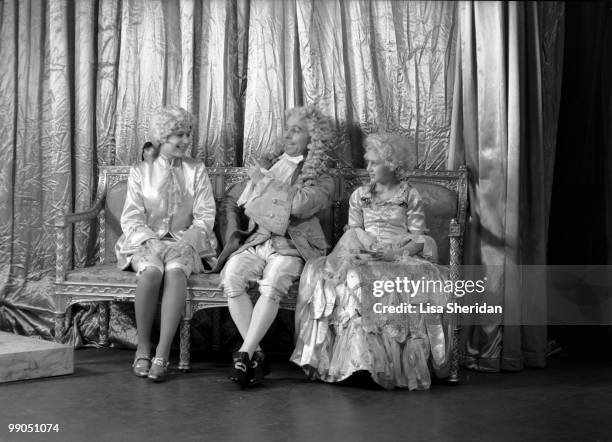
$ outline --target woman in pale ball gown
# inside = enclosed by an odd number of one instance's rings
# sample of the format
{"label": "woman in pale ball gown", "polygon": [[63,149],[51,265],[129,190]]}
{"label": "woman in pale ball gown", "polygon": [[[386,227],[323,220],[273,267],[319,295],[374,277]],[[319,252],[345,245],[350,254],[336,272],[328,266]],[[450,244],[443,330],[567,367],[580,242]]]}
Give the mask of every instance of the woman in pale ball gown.
{"label": "woman in pale ball gown", "polygon": [[[402,172],[415,166],[416,147],[410,138],[387,134],[378,134],[367,137],[365,158],[372,183],[356,189],[350,198],[347,229],[330,255],[308,261],[301,276],[295,319],[296,329],[296,347],[290,359],[303,368],[309,377],[327,382],[340,382],[359,372],[367,372],[375,382],[385,388],[428,389],[431,382],[430,368],[439,377],[448,376],[452,326],[441,313],[421,313],[419,305],[445,306],[449,297],[441,290],[418,290],[410,295],[402,284],[398,289],[395,283],[397,277],[413,280],[449,281],[448,269],[437,264],[437,249],[434,239],[427,235],[423,203],[418,191],[407,182],[400,180]],[[382,307],[399,307],[413,304],[413,312],[392,313]],[[382,283],[393,280],[394,290],[384,290]]]}

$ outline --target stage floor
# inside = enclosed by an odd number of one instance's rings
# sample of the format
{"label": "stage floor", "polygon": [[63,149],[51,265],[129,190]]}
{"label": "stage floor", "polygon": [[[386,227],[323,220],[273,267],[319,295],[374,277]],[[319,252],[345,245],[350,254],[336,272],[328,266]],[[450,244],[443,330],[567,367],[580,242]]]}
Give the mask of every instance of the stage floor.
{"label": "stage floor", "polygon": [[[528,369],[519,373],[486,374],[464,371],[464,385],[455,387],[435,383],[429,391],[388,391],[326,384],[307,380],[299,369],[287,362],[273,362],[273,372],[261,388],[242,390],[226,378],[227,366],[226,362],[194,362],[194,372],[185,375],[173,370],[167,382],[155,384],[131,375],[132,351],[110,349],[83,349],[75,351],[75,370],[74,375],[7,383],[0,386],[0,441],[115,441],[138,440],[250,441],[301,440],[315,441],[458,440],[610,440],[612,433],[612,365],[608,363],[588,363],[559,356],[550,360],[548,369]],[[10,423],[31,424],[58,424],[58,430],[44,435],[8,433]]]}

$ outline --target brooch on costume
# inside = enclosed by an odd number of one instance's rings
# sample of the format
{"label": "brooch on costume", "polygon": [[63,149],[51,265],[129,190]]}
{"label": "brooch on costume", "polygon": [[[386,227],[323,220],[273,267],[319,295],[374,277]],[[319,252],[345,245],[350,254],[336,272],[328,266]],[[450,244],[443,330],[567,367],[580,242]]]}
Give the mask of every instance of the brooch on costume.
{"label": "brooch on costume", "polygon": [[369,195],[365,195],[360,198],[362,206],[363,207],[370,207],[372,203],[372,197]]}

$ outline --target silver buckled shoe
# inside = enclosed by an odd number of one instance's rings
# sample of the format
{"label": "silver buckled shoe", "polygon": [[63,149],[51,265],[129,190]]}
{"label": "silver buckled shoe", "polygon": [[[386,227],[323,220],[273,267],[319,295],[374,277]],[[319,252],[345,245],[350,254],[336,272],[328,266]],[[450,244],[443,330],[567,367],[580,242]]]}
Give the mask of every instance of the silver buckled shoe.
{"label": "silver buckled shoe", "polygon": [[163,359],[158,357],[154,357],[151,362],[151,367],[148,373],[148,378],[154,382],[163,382],[166,377],[169,364],[169,361]]}
{"label": "silver buckled shoe", "polygon": [[151,360],[150,356],[144,354],[140,354],[136,353],[134,361],[132,365],[134,374],[139,377],[147,377],[151,366]]}

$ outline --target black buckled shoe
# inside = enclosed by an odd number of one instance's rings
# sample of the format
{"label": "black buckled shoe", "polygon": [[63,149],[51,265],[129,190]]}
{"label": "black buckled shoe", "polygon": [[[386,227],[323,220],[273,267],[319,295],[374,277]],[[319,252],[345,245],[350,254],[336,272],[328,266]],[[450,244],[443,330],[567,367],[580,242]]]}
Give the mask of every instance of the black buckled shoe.
{"label": "black buckled shoe", "polygon": [[249,385],[249,380],[251,376],[252,371],[251,366],[251,362],[247,352],[234,352],[232,356],[233,360],[229,378],[233,381],[237,383],[243,388]]}
{"label": "black buckled shoe", "polygon": [[249,385],[254,386],[258,385],[263,381],[263,377],[271,373],[269,362],[265,355],[262,351],[255,351],[252,358],[251,363],[252,374],[249,380]]}

